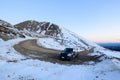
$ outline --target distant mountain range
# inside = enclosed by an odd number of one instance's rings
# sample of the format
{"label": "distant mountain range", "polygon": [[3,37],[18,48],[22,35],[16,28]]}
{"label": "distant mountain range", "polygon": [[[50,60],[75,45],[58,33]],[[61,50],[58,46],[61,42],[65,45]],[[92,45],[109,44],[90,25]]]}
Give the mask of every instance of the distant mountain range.
{"label": "distant mountain range", "polygon": [[120,51],[120,43],[116,42],[118,43],[113,42],[115,43],[98,43],[99,45],[103,47],[111,50]]}

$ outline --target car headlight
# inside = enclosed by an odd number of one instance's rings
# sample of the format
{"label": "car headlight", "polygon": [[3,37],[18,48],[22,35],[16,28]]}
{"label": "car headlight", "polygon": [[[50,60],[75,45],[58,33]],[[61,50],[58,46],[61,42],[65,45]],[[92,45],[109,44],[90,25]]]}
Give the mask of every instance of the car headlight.
{"label": "car headlight", "polygon": [[66,55],[69,56],[69,57],[73,55],[71,54]]}

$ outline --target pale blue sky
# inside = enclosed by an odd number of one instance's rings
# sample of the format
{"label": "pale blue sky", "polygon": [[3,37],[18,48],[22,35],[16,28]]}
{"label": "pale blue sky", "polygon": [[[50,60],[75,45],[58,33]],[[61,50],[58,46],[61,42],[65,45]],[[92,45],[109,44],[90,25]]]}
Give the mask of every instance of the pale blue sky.
{"label": "pale blue sky", "polygon": [[14,24],[18,23],[22,21],[28,20],[47,21],[49,21],[55,23],[72,31],[90,40],[99,42],[106,41],[115,41],[120,42],[120,0],[0,0],[0,19],[2,19],[11,23]]}

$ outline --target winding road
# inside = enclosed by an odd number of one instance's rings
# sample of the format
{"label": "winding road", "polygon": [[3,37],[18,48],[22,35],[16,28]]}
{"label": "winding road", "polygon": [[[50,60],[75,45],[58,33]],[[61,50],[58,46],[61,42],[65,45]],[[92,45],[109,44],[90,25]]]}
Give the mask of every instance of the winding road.
{"label": "winding road", "polygon": [[14,49],[23,55],[27,57],[26,58],[38,59],[44,61],[55,63],[64,64],[81,64],[87,61],[96,61],[94,62],[98,61],[98,58],[97,58],[93,56],[88,56],[87,54],[92,52],[93,50],[84,51],[79,53],[78,57],[70,61],[65,61],[59,60],[59,52],[61,51],[52,49],[45,48],[41,46],[38,46],[36,42],[38,41],[34,39],[29,39],[31,40],[26,40],[19,43],[15,45],[14,44]]}

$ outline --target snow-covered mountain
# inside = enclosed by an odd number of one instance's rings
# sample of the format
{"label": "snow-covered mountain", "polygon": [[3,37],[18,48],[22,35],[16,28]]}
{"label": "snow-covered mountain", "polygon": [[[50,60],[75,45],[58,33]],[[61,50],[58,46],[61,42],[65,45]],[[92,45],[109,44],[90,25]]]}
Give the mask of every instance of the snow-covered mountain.
{"label": "snow-covered mountain", "polygon": [[0,38],[4,40],[8,40],[18,38],[18,37],[25,38],[25,36],[18,31],[18,30],[13,27],[15,26],[13,26],[9,23],[5,21],[1,20],[0,21]]}
{"label": "snow-covered mountain", "polygon": [[[15,25],[12,25],[6,21],[0,20],[0,70],[1,74],[0,75],[0,79],[5,80],[56,80],[89,80],[119,80],[120,78],[120,52],[116,52],[105,49],[88,40],[85,39],[77,34],[70,31],[69,30],[52,23],[48,22],[39,22],[34,20],[30,20],[19,23]],[[81,58],[76,58],[76,60],[70,61],[61,61],[57,59],[56,54],[53,56],[49,56],[54,54],[53,53],[63,49],[67,47],[71,47],[75,48],[83,54],[78,56]],[[68,63],[77,63],[74,61],[78,61],[79,62],[75,65],[71,64]],[[78,63],[84,60],[84,64]],[[64,63],[63,65],[59,64],[59,62]],[[96,62],[95,59],[96,61],[98,57],[99,61]],[[42,51],[43,52],[45,53],[43,55]],[[51,59],[51,58],[55,58],[56,59]],[[47,57],[45,56],[50,55]],[[45,59],[42,58],[46,57],[45,58]],[[52,64],[55,63],[57,64]]]}
{"label": "snow-covered mountain", "polygon": [[9,27],[13,27],[11,24],[5,21],[0,19],[0,26]]}
{"label": "snow-covered mountain", "polygon": [[[80,50],[90,49],[93,48],[98,47],[98,46],[87,40],[83,38],[82,38],[78,35],[64,28],[58,26],[58,25],[48,22],[39,22],[34,20],[30,20],[22,22],[18,24],[12,26],[11,24],[1,20],[0,26],[1,34],[0,38],[2,38],[4,40],[14,39],[20,37],[24,38],[27,37],[38,38],[42,39],[46,38],[49,39],[53,39],[53,41],[61,45],[61,46],[65,46],[62,48],[67,47],[76,47]],[[53,44],[55,43],[50,43]]]}
{"label": "snow-covered mountain", "polygon": [[8,40],[18,38],[28,38],[28,37],[33,39],[37,39],[37,43],[38,45],[43,47],[45,48],[49,48],[53,49],[62,50],[67,47],[70,47],[75,48],[79,51],[91,50],[91,48],[93,52],[98,52],[102,55],[100,50],[101,50],[105,49],[101,47],[94,43],[90,41],[85,39],[77,34],[68,30],[68,29],[61,27],[53,23],[47,22],[40,22],[33,20],[29,20],[19,23],[15,25],[13,25],[5,21],[1,20],[0,21],[0,38],[4,40]]}
{"label": "snow-covered mountain", "polygon": [[95,44],[89,41],[74,33],[64,28],[60,28],[60,30],[61,32],[59,36],[53,37],[54,36],[39,38],[37,41],[38,45],[42,46],[40,45],[47,47],[49,46],[49,48],[58,49],[59,50],[63,50],[65,48],[69,47],[78,49],[79,51],[92,49],[93,48],[97,48],[95,47],[99,48],[103,49],[102,48]]}
{"label": "snow-covered mountain", "polygon": [[38,38],[42,36],[52,36],[56,37],[61,34],[61,32],[58,25],[48,22],[40,22],[33,20],[27,20],[29,21],[25,21],[15,25],[15,29],[16,28],[21,32],[29,36],[33,37],[37,37]]}

